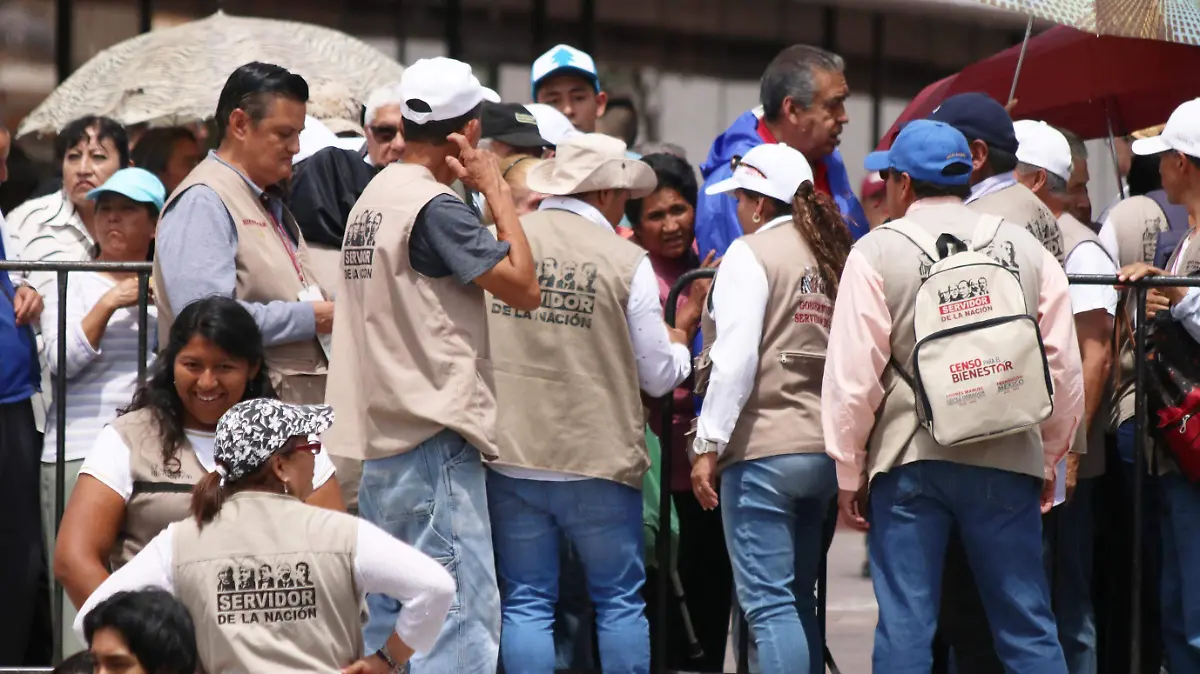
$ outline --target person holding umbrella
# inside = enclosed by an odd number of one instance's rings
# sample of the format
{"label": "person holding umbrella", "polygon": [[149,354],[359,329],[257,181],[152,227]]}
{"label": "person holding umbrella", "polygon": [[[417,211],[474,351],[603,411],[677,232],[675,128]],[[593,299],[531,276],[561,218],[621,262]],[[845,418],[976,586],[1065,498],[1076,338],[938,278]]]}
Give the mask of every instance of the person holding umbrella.
{"label": "person holding umbrella", "polygon": [[[355,674],[394,672],[416,651],[425,651],[434,644],[454,597],[455,582],[439,563],[364,521],[343,513],[307,506],[302,502],[312,491],[314,456],[322,446],[313,438],[329,429],[334,417],[328,406],[300,406],[259,398],[235,404],[219,421],[213,450],[218,470],[204,477],[192,493],[191,518],[170,525],[125,566],[100,585],[81,609],[74,628],[81,637],[90,613],[117,592],[151,587],[164,588],[182,601],[194,619],[201,666],[207,672],[347,672]],[[385,646],[364,658],[360,629],[366,592],[382,593],[404,603]]]}

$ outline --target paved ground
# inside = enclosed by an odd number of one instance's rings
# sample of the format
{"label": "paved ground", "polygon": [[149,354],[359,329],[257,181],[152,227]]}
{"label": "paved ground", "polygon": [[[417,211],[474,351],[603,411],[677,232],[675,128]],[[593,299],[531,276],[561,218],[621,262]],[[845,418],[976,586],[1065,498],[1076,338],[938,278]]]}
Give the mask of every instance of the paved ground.
{"label": "paved ground", "polygon": [[[870,580],[861,577],[861,569],[865,556],[864,534],[839,528],[832,545],[829,561],[829,594],[827,604],[827,639],[835,661],[843,674],[870,674],[871,655],[877,608]],[[726,672],[736,672],[736,660],[732,642],[727,650]]]}

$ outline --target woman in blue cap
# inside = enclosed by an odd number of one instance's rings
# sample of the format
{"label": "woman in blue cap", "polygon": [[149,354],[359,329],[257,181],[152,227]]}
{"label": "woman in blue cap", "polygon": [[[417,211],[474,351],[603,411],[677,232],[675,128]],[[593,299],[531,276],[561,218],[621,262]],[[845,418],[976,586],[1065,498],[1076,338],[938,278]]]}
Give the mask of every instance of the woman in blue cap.
{"label": "woman in blue cap", "polygon": [[[117,410],[129,405],[138,381],[138,278],[133,272],[72,272],[67,288],[66,333],[58,333],[58,296],[48,295],[41,323],[50,373],[65,369],[65,391],[56,389],[53,396],[66,395],[65,449],[66,477],[64,501],[69,497],[88,449],[98,433],[116,417]],[[105,262],[135,262],[151,260],[156,222],[166,196],[163,186],[154,175],[142,169],[130,168],[117,171],[101,186],[90,191],[86,196],[95,203],[93,260]],[[53,516],[56,501],[55,466],[57,435],[57,408],[52,405],[48,412],[41,480],[43,532],[54,532]],[[156,313],[150,301],[147,342],[151,354],[156,340]],[[60,338],[66,341],[66,360],[58,360]],[[72,613],[70,603],[64,599],[64,613]],[[64,614],[65,625],[69,627],[71,616]]]}

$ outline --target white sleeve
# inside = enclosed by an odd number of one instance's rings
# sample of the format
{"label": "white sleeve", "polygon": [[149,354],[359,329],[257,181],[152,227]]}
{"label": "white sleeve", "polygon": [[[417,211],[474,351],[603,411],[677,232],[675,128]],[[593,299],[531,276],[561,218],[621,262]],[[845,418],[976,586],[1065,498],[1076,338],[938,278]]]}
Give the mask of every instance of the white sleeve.
{"label": "white sleeve", "polygon": [[434,644],[441,630],[455,596],[456,588],[454,580],[442,565],[423,553],[393,537],[369,522],[358,519],[357,547],[354,569],[358,586],[361,592],[382,594],[401,602],[402,606],[394,630],[406,644],[417,652],[427,652]]}
{"label": "white sleeve", "polygon": [[79,472],[90,475],[120,495],[127,504],[132,495],[133,481],[131,462],[131,451],[119,434],[111,425],[107,425],[98,434],[86,456]]}
{"label": "white sleeve", "polygon": [[716,338],[709,353],[712,363],[708,387],[697,426],[697,438],[716,442],[718,454],[723,452],[754,384],[759,362],[759,351],[769,290],[765,271],[745,242],[735,241],[727,250],[712,288],[712,316],[716,325]]}
{"label": "white sleeve", "polygon": [[323,486],[335,473],[335,467],[323,446],[315,458],[313,488],[315,490]]}
{"label": "white sleeve", "polygon": [[1188,289],[1184,299],[1171,307],[1170,311],[1173,318],[1184,327],[1193,340],[1200,342],[1200,288],[1193,287]]}
{"label": "white sleeve", "polygon": [[688,346],[671,342],[664,320],[659,297],[658,282],[649,259],[643,256],[634,273],[626,310],[626,316],[637,367],[641,389],[654,398],[665,395],[686,380],[691,370],[691,355]]}
{"label": "white sleeve", "polygon": [[1116,228],[1111,217],[1107,217],[1099,232],[1099,236],[1102,246],[1108,254],[1111,260],[1120,260],[1119,247],[1115,230]]}
{"label": "white sleeve", "polygon": [[[1088,241],[1076,247],[1066,259],[1064,267],[1067,274],[1078,274],[1115,276],[1118,271],[1115,264],[1100,246]],[[1119,299],[1116,289],[1111,285],[1095,285],[1071,284],[1069,290],[1073,313],[1078,314],[1102,309],[1115,316]]]}
{"label": "white sleeve", "polygon": [[61,364],[58,361],[58,340],[66,339],[66,359],[65,370],[67,379],[71,379],[82,373],[100,354],[100,349],[92,347],[82,329],[82,320],[91,310],[94,305],[85,305],[85,298],[82,289],[82,285],[93,281],[85,275],[81,276],[76,282],[68,285],[66,316],[66,335],[58,334],[58,299],[57,292],[53,293],[53,297],[44,297],[45,307],[43,311],[41,324],[44,343],[44,354],[51,374],[56,373]]}
{"label": "white sleeve", "polygon": [[133,591],[149,588],[159,588],[175,595],[173,572],[173,536],[175,524],[171,524],[148,543],[146,547],[130,561],[109,577],[95,590],[79,610],[74,623],[74,631],[81,642],[86,643],[83,627],[85,618],[97,605],[117,593],[124,591]]}

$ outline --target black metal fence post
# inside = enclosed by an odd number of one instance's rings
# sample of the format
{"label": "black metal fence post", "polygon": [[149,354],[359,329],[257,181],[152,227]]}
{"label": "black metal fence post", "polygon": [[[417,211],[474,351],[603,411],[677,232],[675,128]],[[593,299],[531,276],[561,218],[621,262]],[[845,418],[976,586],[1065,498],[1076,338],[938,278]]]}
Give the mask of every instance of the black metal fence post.
{"label": "black metal fence post", "polygon": [[[670,478],[673,460],[671,449],[673,439],[674,389],[662,397],[660,444],[660,493],[658,534],[655,541],[655,550],[659,573],[656,591],[656,644],[652,651],[655,661],[651,669],[658,674],[665,674],[667,670],[667,652],[669,645],[668,617],[671,588],[671,570],[673,566],[670,525],[671,501]],[[668,293],[664,312],[666,323],[674,328],[676,316],[676,305],[680,294],[695,280],[715,276],[716,270],[707,268],[688,271],[679,277]]]}
{"label": "black metal fence post", "polygon": [[1131,603],[1130,674],[1139,674],[1141,670],[1142,624],[1142,594],[1143,518],[1146,462],[1145,451],[1145,439],[1147,415],[1145,382],[1146,342],[1146,302],[1147,290],[1145,286],[1134,289],[1134,299],[1136,306],[1135,360],[1135,418],[1134,477],[1133,481],[1134,493],[1131,562]]}
{"label": "black metal fence post", "polygon": [[138,306],[138,378],[139,384],[145,381],[148,344],[148,314],[150,274],[146,272],[138,272],[139,285]]}

